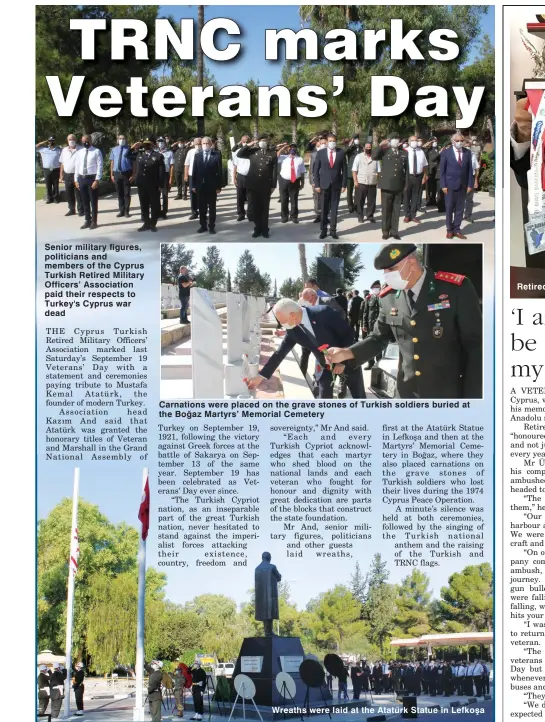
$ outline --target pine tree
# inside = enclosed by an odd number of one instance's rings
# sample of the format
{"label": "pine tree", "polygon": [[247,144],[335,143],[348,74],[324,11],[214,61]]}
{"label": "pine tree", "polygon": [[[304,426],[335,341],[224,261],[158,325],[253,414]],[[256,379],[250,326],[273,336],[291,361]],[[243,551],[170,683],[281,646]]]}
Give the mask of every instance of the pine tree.
{"label": "pine tree", "polygon": [[366,598],[367,577],[362,574],[359,562],[356,562],[354,574],[351,576],[350,583],[350,589],[355,599],[359,601],[362,606],[365,604]]}
{"label": "pine tree", "polygon": [[237,268],[234,280],[235,287],[239,293],[254,295],[268,295],[270,291],[271,279],[269,274],[261,274],[255,263],[254,257],[247,248],[240,256],[237,264]]}
{"label": "pine tree", "polygon": [[199,287],[209,290],[218,289],[223,289],[225,284],[226,274],[223,260],[221,257],[219,247],[213,244],[212,246],[207,247],[205,254],[202,258],[202,265],[197,275],[196,279]]}
{"label": "pine tree", "polygon": [[277,281],[275,277],[274,285],[274,289],[273,294],[274,298],[278,298]]}
{"label": "pine tree", "polygon": [[300,278],[296,279],[292,279],[291,277],[287,277],[281,285],[279,290],[279,294],[281,298],[290,298],[294,300],[297,300],[302,289],[304,284]]}
{"label": "pine tree", "polygon": [[177,281],[180,266],[190,266],[192,262],[194,251],[186,249],[185,244],[161,244],[161,283],[176,283]]}
{"label": "pine tree", "polygon": [[232,292],[232,284],[230,271],[228,269],[227,273],[226,288],[227,292]]}
{"label": "pine tree", "polygon": [[410,575],[404,578],[398,588],[398,595],[396,601],[397,610],[396,615],[396,632],[401,636],[417,637],[429,633],[431,627],[429,615],[430,609],[431,594],[428,589],[430,581],[428,576],[418,569],[413,569]]}

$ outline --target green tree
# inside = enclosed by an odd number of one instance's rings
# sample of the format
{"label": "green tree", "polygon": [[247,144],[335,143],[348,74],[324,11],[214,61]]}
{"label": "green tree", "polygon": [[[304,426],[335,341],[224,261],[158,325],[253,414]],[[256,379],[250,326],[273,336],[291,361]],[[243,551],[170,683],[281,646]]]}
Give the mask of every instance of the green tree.
{"label": "green tree", "polygon": [[469,95],[475,86],[485,86],[485,91],[482,103],[479,112],[479,116],[482,120],[478,131],[484,134],[487,129],[487,120],[494,118],[495,112],[495,84],[490,82],[490,79],[495,77],[495,49],[488,35],[484,35],[481,40],[478,53],[476,59],[461,70],[461,82]]}
{"label": "green tree", "polygon": [[364,626],[360,619],[360,606],[348,588],[342,585],[337,585],[332,589],[322,594],[308,603],[307,608],[308,613],[302,621],[303,625],[311,631],[317,643],[324,649],[334,650],[338,652],[343,650],[343,643],[348,633],[353,634],[356,628]]}
{"label": "green tree", "polygon": [[368,618],[370,630],[369,637],[371,641],[379,646],[382,656],[384,653],[384,646],[387,639],[393,630],[396,611],[396,602],[397,590],[395,586],[385,583],[370,588],[367,601]]}
{"label": "green tree", "polygon": [[226,276],[224,262],[221,256],[219,247],[215,245],[207,247],[205,254],[202,258],[202,265],[196,277],[197,282],[200,287],[210,290],[217,289],[223,289],[225,284]]}
{"label": "green tree", "polygon": [[184,244],[161,244],[161,283],[175,283],[176,285],[180,267],[185,266],[190,267],[193,259],[194,251],[186,248]]}
{"label": "green tree", "polygon": [[360,603],[362,613],[366,600],[367,577],[362,574],[359,562],[356,561],[355,570],[350,580],[350,589],[354,598]]}
{"label": "green tree", "polygon": [[396,599],[397,610],[395,621],[397,634],[402,637],[417,637],[430,632],[431,626],[429,617],[431,596],[429,589],[430,578],[423,572],[418,569],[413,569],[410,575],[404,578],[398,588],[398,595]]}
{"label": "green tree", "polygon": [[436,610],[445,625],[447,631],[453,632],[470,630],[479,631],[491,631],[493,618],[493,573],[490,563],[483,563],[475,566],[469,566],[449,577],[448,586],[442,587]]}
{"label": "green tree", "polygon": [[300,278],[294,279],[290,277],[284,280],[280,287],[279,292],[281,298],[290,298],[296,300],[299,298],[299,294],[304,286],[303,282]]}
{"label": "green tree", "polygon": [[207,654],[216,654],[220,660],[229,660],[237,657],[242,640],[245,636],[249,636],[250,626],[247,619],[242,615],[238,613],[235,602],[226,596],[213,594],[205,594],[194,598],[191,602],[185,605],[186,610],[193,612],[200,618],[202,623],[201,644]]}
{"label": "green tree", "polygon": [[232,283],[230,271],[228,269],[227,273],[226,288],[227,292],[232,292]]}
{"label": "green tree", "polygon": [[250,295],[269,295],[271,283],[270,275],[266,273],[262,274],[257,267],[252,253],[246,248],[239,258],[234,279],[234,284],[237,292]]}

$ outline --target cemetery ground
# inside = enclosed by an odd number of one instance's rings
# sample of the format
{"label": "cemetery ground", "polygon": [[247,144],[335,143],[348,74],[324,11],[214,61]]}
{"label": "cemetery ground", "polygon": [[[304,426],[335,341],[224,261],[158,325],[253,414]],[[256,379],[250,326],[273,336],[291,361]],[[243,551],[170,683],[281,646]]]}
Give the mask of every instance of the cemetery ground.
{"label": "cemetery ground", "polygon": [[[47,204],[36,190],[36,216],[38,239],[44,241],[76,241],[97,242],[104,239],[122,241],[139,239],[166,242],[209,242],[213,238],[213,243],[250,241],[254,224],[246,220],[237,222],[235,186],[226,186],[218,197],[216,235],[198,234],[199,220],[188,220],[191,213],[189,201],[175,200],[177,188],[170,190],[168,218],[159,220],[157,233],[136,233],[141,224],[139,200],[136,188],[132,188],[131,218],[115,218],[118,211],[117,194],[110,194],[99,197],[98,227],[95,231],[81,230],[83,219],[77,215],[65,218],[68,208],[66,202]],[[312,222],[314,218],[312,190],[307,181],[299,197],[299,223],[281,223],[277,188],[273,193],[270,206],[270,242],[319,242],[320,224]],[[346,193],[341,196],[338,224],[339,242],[382,242],[380,196],[379,192],[376,223],[359,223],[356,213],[348,214]],[[441,241],[445,239],[445,216],[433,208],[418,215],[421,224],[404,223],[402,211],[399,227],[401,239],[411,242]],[[462,231],[470,241],[494,242],[494,200],[486,191],[475,194],[474,224],[463,223]],[[259,237],[252,242],[267,242]]]}

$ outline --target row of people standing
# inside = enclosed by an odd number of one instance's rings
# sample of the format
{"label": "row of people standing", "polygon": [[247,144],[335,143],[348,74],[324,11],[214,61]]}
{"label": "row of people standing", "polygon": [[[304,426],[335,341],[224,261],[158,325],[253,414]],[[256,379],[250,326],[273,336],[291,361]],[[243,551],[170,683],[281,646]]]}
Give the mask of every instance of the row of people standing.
{"label": "row of people standing", "polygon": [[[59,718],[65,694],[65,684],[67,677],[67,669],[60,662],[55,662],[51,671],[45,664],[39,665],[38,683],[38,714],[45,715],[51,703],[51,719]],[[83,716],[84,705],[83,703],[85,674],[83,664],[79,661],[74,668],[72,683],[76,704],[75,716]]]}

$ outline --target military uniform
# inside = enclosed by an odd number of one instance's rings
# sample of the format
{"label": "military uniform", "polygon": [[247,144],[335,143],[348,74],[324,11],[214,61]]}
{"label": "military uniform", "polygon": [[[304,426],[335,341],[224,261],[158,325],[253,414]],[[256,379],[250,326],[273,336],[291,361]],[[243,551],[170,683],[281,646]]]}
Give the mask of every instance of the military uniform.
{"label": "military uniform", "polygon": [[352,166],[355,156],[363,152],[364,148],[360,145],[359,145],[353,144],[349,146],[345,152],[345,156],[347,161],[348,170],[347,175],[347,201],[349,214],[350,213],[354,212],[355,208],[354,197],[354,182],[352,174]]}
{"label": "military uniform", "polygon": [[192,676],[192,693],[194,704],[195,716],[201,716],[204,712],[203,694],[206,688],[207,678],[206,672],[200,666],[189,669]]}
{"label": "military uniform", "polygon": [[246,187],[251,200],[254,223],[254,232],[253,237],[263,236],[268,238],[269,228],[269,214],[270,198],[277,182],[277,156],[274,151],[253,146],[244,146],[238,152],[238,158],[250,158],[250,165],[246,180]]}
{"label": "military uniform", "polygon": [[53,671],[50,679],[51,699],[51,718],[55,719],[59,717],[64,697],[64,683],[67,677],[67,669],[57,669]]}
{"label": "military uniform", "polygon": [[148,697],[152,722],[161,722],[161,716],[162,692],[161,690],[162,676],[162,672],[160,669],[154,670],[150,667],[147,668],[149,672],[148,687]]}
{"label": "military uniform", "polygon": [[[425,277],[413,304],[410,299],[410,291],[394,291],[389,285],[379,294],[380,304],[379,315],[372,332],[362,341],[351,347],[356,365],[361,365],[385,349],[389,343],[397,342],[399,347],[399,360],[396,395],[401,398],[466,398],[482,398],[482,316],[478,297],[472,282],[461,274],[424,269]],[[375,259],[375,267],[384,269],[384,255],[389,254],[391,259],[399,262],[416,247],[407,244],[397,249],[394,245],[385,245]]]}
{"label": "military uniform", "polygon": [[41,671],[38,677],[38,713],[41,715],[45,715],[50,699],[50,671]]}
{"label": "military uniform", "polygon": [[394,237],[398,236],[400,211],[407,174],[407,153],[401,148],[387,148],[379,146],[372,151],[372,159],[381,161],[381,172],[378,186],[381,190],[382,218],[382,235],[385,240],[390,236]]}
{"label": "military uniform", "polygon": [[149,153],[145,152],[138,154],[135,183],[138,189],[138,193],[141,207],[141,215],[144,226],[153,230],[156,226],[160,211],[160,192],[165,184],[165,165],[163,155],[157,151],[153,150]]}
{"label": "military uniform", "polygon": [[426,153],[428,162],[427,196],[427,206],[436,206],[437,181],[437,173],[439,165],[439,152],[438,148],[429,148]]}

